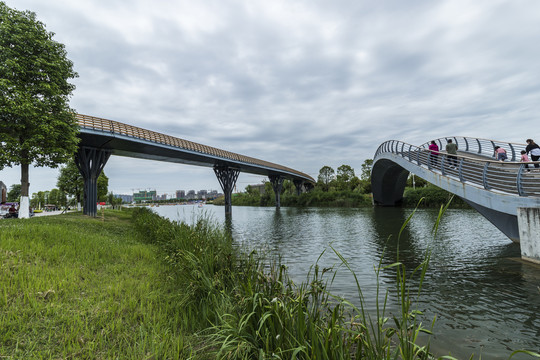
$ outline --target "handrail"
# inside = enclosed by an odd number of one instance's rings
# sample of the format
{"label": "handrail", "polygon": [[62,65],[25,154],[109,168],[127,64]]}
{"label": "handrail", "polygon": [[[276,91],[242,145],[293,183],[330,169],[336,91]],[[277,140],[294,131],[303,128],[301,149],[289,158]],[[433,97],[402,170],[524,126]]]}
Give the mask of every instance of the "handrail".
{"label": "handrail", "polygon": [[[540,164],[540,162],[519,162],[513,161],[503,162],[492,159],[484,159],[486,151],[482,149],[488,140],[491,148],[500,144],[513,145],[509,148],[514,154],[524,144],[506,143],[484,139],[451,137],[457,142],[461,140],[462,147],[459,151],[470,153],[472,156],[462,155],[450,155],[444,151],[440,151],[436,154],[425,147],[427,143],[420,146],[416,146],[396,140],[389,140],[382,143],[378,148],[375,154],[375,159],[381,155],[390,153],[401,157],[411,163],[442,175],[454,178],[458,181],[482,188],[491,191],[503,192],[520,196],[540,196],[540,173],[540,169],[534,168],[534,164]],[[449,137],[435,140],[441,142]],[[477,157],[477,153],[483,157]],[[529,169],[524,168],[528,165]]]}
{"label": "handrail", "polygon": [[286,172],[294,174],[307,180],[314,181],[309,175],[281,165],[223,150],[167,135],[126,124],[111,120],[80,114],[76,114],[76,119],[80,127],[93,130],[131,137],[187,150],[238,162],[274,169],[278,171]]}
{"label": "handrail", "polygon": [[[524,150],[527,145],[520,143],[503,142],[489,139],[453,136],[436,139],[432,140],[436,142],[441,150],[445,148],[448,139],[452,139],[455,144],[457,145],[459,150],[468,153],[489,157],[494,157],[495,146],[503,147],[507,152],[509,161],[517,161],[519,157],[518,149]],[[428,148],[431,141],[419,146],[423,148]]]}

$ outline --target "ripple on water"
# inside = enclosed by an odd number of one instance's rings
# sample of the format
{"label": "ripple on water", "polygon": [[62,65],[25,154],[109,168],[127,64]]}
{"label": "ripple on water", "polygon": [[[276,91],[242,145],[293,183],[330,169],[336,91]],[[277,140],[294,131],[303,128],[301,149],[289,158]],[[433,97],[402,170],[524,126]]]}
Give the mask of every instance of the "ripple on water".
{"label": "ripple on water", "polygon": [[[321,267],[337,266],[341,260],[329,249],[330,245],[346,258],[357,275],[361,288],[371,310],[375,309],[376,278],[373,267],[382,259],[383,264],[390,264],[399,259],[410,269],[420,265],[427,250],[431,251],[431,260],[418,307],[425,312],[426,323],[437,316],[431,348],[440,355],[451,353],[458,358],[468,358],[472,352],[487,359],[507,359],[512,350],[523,348],[540,351],[540,295],[537,289],[540,284],[540,267],[521,262],[519,245],[511,242],[479,214],[471,210],[448,210],[440,222],[437,236],[432,231],[439,212],[435,210],[418,210],[399,236],[400,228],[413,210],[394,208],[344,209],[293,209],[283,208],[278,213],[272,208],[233,207],[232,234],[237,242],[253,248],[265,248],[281,256],[295,282],[304,281],[311,267],[325,250],[319,261]],[[336,269],[337,273],[332,288],[333,292],[359,303],[355,280],[348,270],[341,266]],[[157,212],[175,219],[191,215],[200,209],[187,207],[181,212],[172,209],[179,207],[158,207]],[[391,269],[381,272],[382,291],[394,289],[395,274]],[[207,206],[205,210],[223,223],[223,208]],[[391,295],[388,311],[395,313],[398,307],[395,297]],[[524,356],[516,356],[512,359],[530,359]]]}

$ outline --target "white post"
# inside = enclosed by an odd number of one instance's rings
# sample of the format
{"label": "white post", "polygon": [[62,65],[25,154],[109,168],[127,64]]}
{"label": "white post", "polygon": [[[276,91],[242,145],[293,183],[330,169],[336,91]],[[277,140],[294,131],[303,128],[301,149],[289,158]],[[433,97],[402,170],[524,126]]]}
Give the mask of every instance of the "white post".
{"label": "white post", "polygon": [[30,217],[29,210],[29,197],[27,196],[21,196],[20,198],[20,202],[19,206],[18,215],[19,218],[28,218]]}
{"label": "white post", "polygon": [[525,260],[540,264],[540,208],[518,208],[518,223],[520,239],[521,257]]}

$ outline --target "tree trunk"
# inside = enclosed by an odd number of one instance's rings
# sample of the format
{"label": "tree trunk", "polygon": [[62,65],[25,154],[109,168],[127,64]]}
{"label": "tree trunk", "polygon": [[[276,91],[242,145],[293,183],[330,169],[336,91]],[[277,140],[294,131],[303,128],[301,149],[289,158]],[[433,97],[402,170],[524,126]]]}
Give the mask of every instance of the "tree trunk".
{"label": "tree trunk", "polygon": [[29,164],[24,164],[24,162],[21,166],[21,197],[19,207],[19,211],[18,218],[30,218],[29,211]]}

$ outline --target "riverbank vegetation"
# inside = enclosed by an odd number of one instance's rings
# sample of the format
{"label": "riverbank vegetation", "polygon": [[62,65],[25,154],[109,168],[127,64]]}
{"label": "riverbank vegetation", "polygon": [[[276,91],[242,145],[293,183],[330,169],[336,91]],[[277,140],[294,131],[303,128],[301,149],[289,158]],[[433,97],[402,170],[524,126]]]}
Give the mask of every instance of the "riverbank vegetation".
{"label": "riverbank vegetation", "polygon": [[[88,218],[78,213],[24,220],[0,221],[0,262],[2,268],[0,304],[0,356],[11,359],[41,358],[206,359],[429,359],[429,339],[418,340],[421,333],[430,334],[431,322],[422,325],[421,314],[415,305],[430,258],[428,252],[416,269],[407,269],[398,260],[392,264],[375,264],[377,279],[382,272],[394,274],[395,286],[390,293],[380,290],[376,300],[377,308],[368,313],[364,297],[357,280],[358,298],[355,302],[332,295],[328,289],[337,268],[321,268],[315,263],[305,283],[295,284],[289,279],[286,268],[278,260],[266,257],[257,252],[248,252],[234,244],[227,231],[201,218],[191,225],[167,221],[144,207],[128,211],[106,211],[103,218]],[[390,315],[385,307],[389,299],[399,305],[400,312]],[[341,270],[350,269],[345,258],[335,251],[342,261]]]}
{"label": "riverbank vegetation", "polygon": [[[362,165],[360,178],[356,176],[353,168],[348,165],[339,166],[336,173],[330,166],[324,166],[320,169],[317,183],[308,191],[298,195],[293,182],[285,179],[280,196],[280,202],[282,206],[291,207],[361,207],[372,206],[371,183],[371,170],[372,160],[368,159]],[[452,197],[452,194],[418,177],[411,175],[408,180],[404,193],[403,206],[412,207],[420,206],[438,208],[447,204]],[[248,185],[244,192],[233,194],[231,203],[236,206],[275,206],[275,193],[269,181],[259,185]],[[470,207],[461,198],[455,198],[451,203],[451,208],[465,208]],[[224,205],[224,197],[214,200],[214,205]]]}

